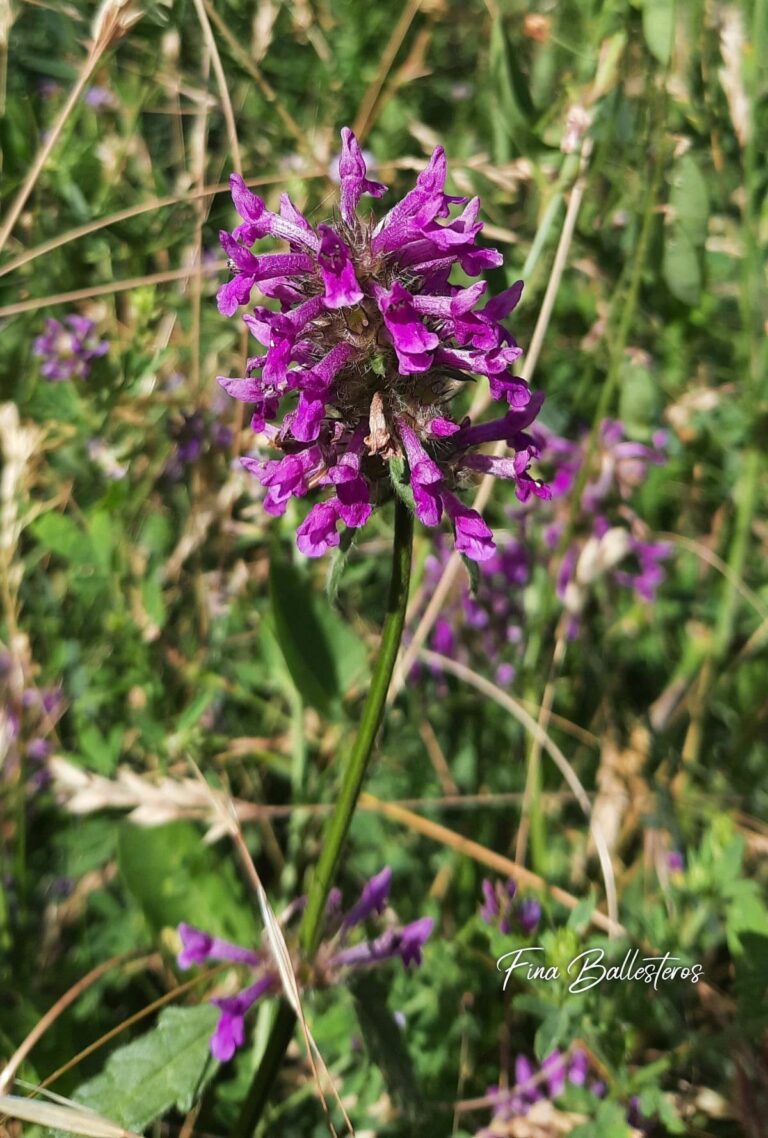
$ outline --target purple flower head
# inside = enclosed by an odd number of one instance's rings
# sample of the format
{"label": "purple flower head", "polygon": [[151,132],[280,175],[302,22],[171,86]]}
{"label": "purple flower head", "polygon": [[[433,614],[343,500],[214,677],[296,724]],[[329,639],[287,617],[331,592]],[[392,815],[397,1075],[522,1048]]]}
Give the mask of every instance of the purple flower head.
{"label": "purple flower head", "polygon": [[[537,454],[534,440],[522,432],[536,418],[541,402],[510,369],[522,352],[502,323],[520,300],[521,282],[488,301],[482,280],[466,288],[450,282],[454,268],[473,277],[502,262],[499,253],[480,245],[479,202],[446,194],[447,162],[439,146],[413,188],[377,222],[357,214],[363,197],[382,197],[387,187],[368,178],[365,158],[352,131],[344,127],[339,165],[340,217],[313,227],[285,196],[276,214],[234,174],[231,179],[233,201],[243,223],[220,236],[233,276],[219,291],[219,309],[227,317],[249,303],[256,288],[273,303],[244,314],[245,322],[264,351],[248,361],[248,376],[218,380],[229,394],[255,406],[253,428],[268,435],[269,445],[295,460],[307,448],[320,455],[311,486],[303,479],[279,498],[270,491],[263,505],[271,513],[283,512],[287,499],[320,487],[325,496],[296,531],[299,547],[307,556],[321,556],[340,542],[339,526],[364,526],[374,506],[393,497],[392,480],[403,468],[412,489],[416,516],[427,526],[438,526],[445,513],[453,525],[456,548],[471,560],[488,561],[496,549],[490,529],[454,492],[483,470],[514,481],[520,499],[546,493],[528,471]],[[489,429],[456,422],[450,417],[450,400],[475,376],[489,377],[492,397],[501,403],[501,416]],[[495,439],[505,442],[510,455],[496,460],[476,454],[477,447]],[[288,252],[253,253],[249,246],[267,237],[287,242]],[[251,463],[247,466],[267,487],[272,465]]]}
{"label": "purple flower head", "polygon": [[41,373],[48,381],[57,382],[78,378],[83,379],[88,378],[93,360],[105,354],[109,348],[106,340],[98,340],[93,321],[85,317],[71,315],[64,318],[63,323],[53,318],[47,319],[44,334],[36,338],[33,345],[34,354],[42,360]]}
{"label": "purple flower head", "polygon": [[[337,889],[331,890],[325,909],[323,933],[324,937],[308,970],[299,948],[289,940],[293,968],[307,977],[306,985],[324,987],[338,982],[346,970],[377,965],[399,958],[406,967],[421,964],[422,950],[432,930],[433,918],[423,917],[404,926],[392,925],[371,940],[349,943],[363,922],[382,912],[387,903],[392,877],[391,868],[385,867],[366,883],[358,900],[342,918],[341,895]],[[177,928],[182,947],[176,958],[180,969],[220,962],[246,967],[251,973],[251,983],[234,996],[216,997],[211,1001],[221,1012],[210,1044],[212,1053],[220,1062],[227,1062],[245,1041],[245,1019],[252,1006],[263,995],[281,990],[280,973],[269,951],[256,950],[226,941],[192,925],[183,923]],[[283,911],[281,925],[288,931],[294,918],[306,907],[306,897],[298,897]]]}
{"label": "purple flower head", "polygon": [[[488,1088],[487,1095],[493,1102],[493,1123],[504,1124],[521,1115],[526,1115],[534,1104],[548,1098],[555,1099],[564,1092],[567,1081],[580,1086],[585,1085],[589,1069],[589,1060],[585,1052],[576,1049],[568,1060],[558,1051],[554,1051],[545,1058],[538,1070],[530,1059],[523,1054],[516,1056],[514,1066],[514,1088],[503,1091],[496,1087]],[[597,1097],[605,1093],[605,1088],[594,1082],[589,1089]],[[489,1138],[497,1133],[502,1133],[493,1128],[481,1133]]]}

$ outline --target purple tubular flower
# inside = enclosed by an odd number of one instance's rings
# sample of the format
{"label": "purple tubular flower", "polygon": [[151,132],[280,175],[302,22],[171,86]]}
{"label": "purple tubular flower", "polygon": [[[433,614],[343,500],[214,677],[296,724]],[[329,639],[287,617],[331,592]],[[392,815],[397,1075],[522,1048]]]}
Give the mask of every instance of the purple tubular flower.
{"label": "purple tubular flower", "polygon": [[43,762],[48,758],[53,748],[52,743],[48,740],[41,737],[32,739],[28,744],[26,751],[27,757],[31,760],[37,762]]}
{"label": "purple tubular flower", "polygon": [[[454,268],[474,277],[502,261],[499,252],[480,246],[479,202],[446,194],[447,162],[439,146],[411,190],[376,223],[358,216],[362,196],[380,197],[386,187],[367,178],[366,162],[353,133],[345,127],[339,164],[340,219],[313,227],[284,194],[276,214],[234,174],[231,179],[232,196],[242,223],[220,237],[234,276],[218,292],[219,311],[228,316],[248,303],[256,286],[271,302],[245,314],[246,325],[266,351],[250,360],[246,377],[218,378],[225,392],[254,406],[253,429],[266,433],[270,444],[295,461],[307,447],[321,453],[312,473],[272,492],[274,465],[250,460],[247,465],[270,491],[263,502],[268,512],[282,513],[289,498],[320,486],[329,496],[297,530],[297,540],[307,556],[320,556],[341,541],[337,525],[363,526],[374,506],[393,497],[390,461],[407,458],[416,514],[426,526],[437,526],[447,509],[462,553],[478,560],[491,558],[495,546],[487,526],[455,498],[455,492],[493,460],[470,453],[488,441],[503,440],[511,450],[492,469],[515,480],[520,499],[545,494],[528,469],[538,455],[536,442],[522,433],[535,419],[542,402],[510,368],[522,352],[502,322],[511,313],[521,296],[522,282],[487,300],[484,280],[465,287],[450,282]],[[475,376],[488,376],[492,396],[506,413],[492,425],[453,422],[446,404]],[[266,237],[287,242],[288,252],[255,254],[248,247]],[[280,416],[279,428],[266,429]]]}
{"label": "purple tubular flower", "polygon": [[90,373],[92,361],[108,352],[108,341],[97,339],[94,322],[86,317],[71,315],[64,318],[63,324],[54,318],[47,319],[44,334],[36,338],[33,345],[34,354],[42,360],[41,373],[48,381],[59,382],[75,378],[86,379]]}
{"label": "purple tubular flower", "polygon": [[422,949],[432,930],[434,922],[431,917],[423,917],[400,929],[390,929],[371,942],[363,942],[350,948],[342,949],[332,957],[330,963],[333,968],[355,967],[368,966],[399,957],[407,968],[410,963],[420,964]]}
{"label": "purple tubular flower", "polygon": [[430,353],[440,344],[439,336],[429,331],[419,319],[410,294],[399,282],[395,281],[390,291],[377,286],[375,294],[378,306],[394,346],[402,375],[428,371],[434,359]]}
{"label": "purple tubular flower", "polygon": [[387,187],[382,184],[366,178],[366,164],[356,137],[350,129],[346,127],[341,130],[342,151],[339,163],[339,174],[341,185],[341,212],[344,223],[353,228],[357,222],[356,211],[361,197],[364,193],[377,198],[386,193]]}
{"label": "purple tubular flower", "polygon": [[397,952],[406,967],[411,964],[420,965],[422,960],[422,948],[431,934],[434,923],[431,917],[423,917],[404,927],[401,932],[400,944]]}
{"label": "purple tubular flower", "polygon": [[222,1011],[210,1044],[212,1056],[222,1063],[230,1060],[238,1048],[243,1045],[245,1036],[245,1016],[252,1006],[261,996],[274,987],[275,982],[272,976],[264,976],[235,997],[214,998],[211,1002]]}
{"label": "purple tubular flower", "polygon": [[392,876],[392,871],[390,867],[385,867],[365,884],[360,899],[345,915],[342,922],[342,929],[349,929],[364,921],[374,913],[381,913],[385,907],[389,894]]}
{"label": "purple tubular flower", "polygon": [[324,301],[327,308],[335,309],[356,304],[363,299],[363,294],[356,277],[354,264],[350,250],[341,237],[329,225],[320,225],[317,230],[321,235],[321,239],[318,260],[321,275],[325,289]]}
{"label": "purple tubular flower", "polygon": [[486,561],[493,557],[496,549],[491,531],[478,512],[466,506],[452,494],[445,492],[442,498],[445,508],[454,525],[456,551],[478,562]]}
{"label": "purple tubular flower", "polygon": [[232,236],[238,241],[249,245],[262,238],[268,236],[284,239],[297,248],[316,253],[319,243],[309,224],[293,208],[288,198],[287,203],[289,216],[277,215],[267,210],[264,201],[249,190],[241,176],[235,173],[230,176],[230,184],[234,205],[244,222],[234,230]]}
{"label": "purple tubular flower", "polygon": [[337,503],[332,501],[316,503],[312,508],[306,518],[297,529],[297,544],[300,551],[308,557],[323,556],[329,549],[339,546],[340,536],[336,528],[339,520],[339,511]]}
{"label": "purple tubular flower", "polygon": [[195,965],[203,965],[207,960],[226,961],[257,966],[261,960],[260,954],[213,936],[191,925],[182,922],[178,929],[183,948],[176,958],[180,968],[185,970]]}
{"label": "purple tubular flower", "polygon": [[441,617],[435,621],[431,641],[434,650],[446,656],[453,656],[455,651],[455,636],[450,622]]}

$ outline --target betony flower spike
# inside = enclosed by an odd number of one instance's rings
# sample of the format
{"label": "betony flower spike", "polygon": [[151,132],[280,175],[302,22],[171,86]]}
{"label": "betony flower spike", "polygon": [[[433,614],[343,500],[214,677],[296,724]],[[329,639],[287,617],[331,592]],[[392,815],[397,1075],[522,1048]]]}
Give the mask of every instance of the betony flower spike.
{"label": "betony flower spike", "polygon": [[[374,507],[400,492],[423,524],[437,527],[445,513],[453,526],[457,551],[478,562],[492,558],[495,549],[491,531],[478,513],[463,503],[455,493],[484,470],[514,482],[520,501],[549,493],[528,471],[538,454],[537,441],[524,431],[534,420],[542,402],[511,369],[523,352],[502,323],[520,300],[522,281],[475,309],[486,289],[485,281],[464,287],[449,281],[454,268],[474,277],[503,263],[499,251],[477,244],[479,202],[445,194],[447,166],[443,147],[437,147],[415,186],[378,221],[357,214],[362,196],[382,197],[387,187],[368,179],[365,160],[353,131],[344,127],[339,165],[340,213],[314,228],[284,194],[278,213],[271,212],[236,173],[231,176],[232,199],[243,224],[220,235],[229,258],[232,278],[218,290],[219,310],[228,317],[247,304],[256,288],[277,307],[257,306],[243,318],[263,351],[249,360],[246,377],[218,377],[228,394],[253,406],[252,426],[281,457],[243,460],[267,490],[263,507],[274,516],[284,513],[290,500],[319,488],[328,495],[314,505],[297,530],[297,545],[307,556],[321,556],[340,542],[339,525],[363,527]],[[492,396],[505,410],[495,422],[477,427],[450,419],[450,403],[465,383],[478,375],[488,379]],[[288,243],[288,251],[254,254],[248,247],[267,236]],[[498,461],[475,451],[488,441],[504,441],[511,452]]]}

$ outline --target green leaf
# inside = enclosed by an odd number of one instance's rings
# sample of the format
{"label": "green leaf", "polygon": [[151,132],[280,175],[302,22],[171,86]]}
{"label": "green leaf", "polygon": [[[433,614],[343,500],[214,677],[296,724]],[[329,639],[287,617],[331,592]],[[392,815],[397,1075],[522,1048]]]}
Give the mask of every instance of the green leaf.
{"label": "green leaf", "polygon": [[193,702],[183,710],[178,719],[175,730],[180,733],[186,732],[197,725],[211,704],[216,698],[217,692],[209,689],[201,692]]}
{"label": "green leaf", "polygon": [[81,754],[87,761],[88,768],[100,774],[107,776],[113,774],[119,761],[122,749],[123,729],[118,725],[110,732],[109,736],[105,736],[93,722],[84,722],[78,732],[78,743]]}
{"label": "green leaf", "polygon": [[505,162],[525,152],[531,133],[530,123],[533,115],[533,108],[526,79],[518,64],[519,52],[510,48],[501,18],[497,16],[492,25],[489,56],[490,100],[489,108],[494,138],[494,159],[498,162]]}
{"label": "green leaf", "polygon": [[119,544],[119,529],[113,517],[106,510],[100,509],[94,511],[88,519],[88,526],[93,550],[100,570],[106,575],[112,571],[112,557],[115,546]]}
{"label": "green leaf", "polygon": [[351,689],[361,687],[367,684],[370,674],[368,655],[364,643],[352,630],[343,618],[328,605],[324,598],[314,597],[314,603],[317,617],[331,651],[335,664],[340,694],[344,697]]}
{"label": "green leaf", "polygon": [[594,894],[591,892],[582,898],[569,915],[566,926],[568,930],[573,930],[582,935],[588,927],[596,905],[596,899]]}
{"label": "green leaf", "polygon": [[743,879],[732,884],[728,891],[728,897],[725,911],[726,919],[726,935],[730,951],[735,957],[744,951],[744,933],[752,933],[762,936],[768,936],[768,911],[763,900],[759,884],[755,880]]}
{"label": "green leaf", "polygon": [[218,1011],[208,1004],[195,1008],[169,1008],[162,1012],[154,1029],[111,1054],[101,1074],[80,1086],[72,1096],[75,1101],[131,1130],[140,1131],[174,1107],[183,1112],[189,1111],[216,1070],[217,1064],[211,1059],[209,1041],[217,1021]]}
{"label": "green leaf", "polygon": [[706,182],[692,154],[685,154],[675,165],[671,179],[671,189],[669,201],[675,225],[683,230],[694,246],[700,248],[704,246],[707,235],[710,210],[709,196]]}
{"label": "green leaf", "polygon": [[37,539],[48,551],[75,566],[97,566],[100,560],[91,538],[69,516],[50,511],[36,520],[30,528]]}
{"label": "green leaf", "polygon": [[672,1134],[678,1134],[685,1133],[686,1128],[669,1098],[659,1087],[648,1087],[639,1093],[639,1111],[645,1118],[657,1120],[662,1123],[666,1131]]}
{"label": "green leaf", "polygon": [[231,861],[203,843],[202,836],[190,823],[178,822],[153,828],[143,828],[126,821],[121,826],[118,841],[118,864],[123,880],[152,927],[158,929],[185,921],[199,926],[216,935],[247,944],[256,942],[259,935],[259,926],[252,908],[246,900]]}
{"label": "green leaf", "polygon": [[642,21],[643,31],[648,49],[657,61],[664,66],[668,64],[671,58],[674,39],[675,15],[675,5],[674,0],[644,0],[642,12]]}
{"label": "green leaf", "polygon": [[699,253],[688,236],[678,226],[672,226],[665,236],[662,270],[663,277],[670,291],[677,299],[690,306],[697,304],[701,295],[702,279]]}
{"label": "green leaf", "polygon": [[646,358],[641,352],[636,355],[626,355],[621,365],[621,382],[619,398],[620,419],[626,424],[630,437],[647,437],[651,430],[659,422],[660,408],[660,388],[658,380],[646,362]]}
{"label": "green leaf", "polygon": [[551,1008],[537,1030],[534,1041],[534,1050],[537,1058],[541,1061],[562,1044],[567,1042],[570,1030],[570,1024],[573,1014],[576,1010],[574,1004],[566,1004],[560,1007]]}
{"label": "green leaf", "polygon": [[734,990],[738,1005],[738,1025],[755,1041],[760,1040],[768,1027],[768,987],[766,979],[768,975],[768,935],[760,935],[749,931],[741,937],[742,952],[734,960]]}
{"label": "green leaf", "polygon": [[270,573],[270,588],[276,637],[291,677],[305,702],[326,715],[338,714],[342,697],[355,683],[363,682],[367,674],[367,655],[363,644],[337,613],[314,593],[309,577],[276,551],[272,558]]}
{"label": "green leaf", "polygon": [[276,551],[271,560],[270,573],[270,589],[276,636],[290,674],[305,703],[326,714],[340,695],[340,686],[333,652],[317,615],[311,584],[307,576]]}
{"label": "green leaf", "polygon": [[140,586],[142,604],[151,621],[161,630],[164,626],[167,614],[162,584],[158,578],[148,576],[143,579]]}
{"label": "green leaf", "polygon": [[630,1130],[627,1122],[625,1108],[614,1102],[602,1102],[599,1107],[594,1119],[578,1126],[570,1132],[570,1138],[629,1138]]}
{"label": "green leaf", "polygon": [[670,195],[671,221],[665,233],[662,273],[665,281],[673,295],[685,304],[694,305],[699,302],[702,286],[703,252],[707,234],[710,209],[709,196],[705,180],[693,156],[687,153],[676,163],[672,174]]}

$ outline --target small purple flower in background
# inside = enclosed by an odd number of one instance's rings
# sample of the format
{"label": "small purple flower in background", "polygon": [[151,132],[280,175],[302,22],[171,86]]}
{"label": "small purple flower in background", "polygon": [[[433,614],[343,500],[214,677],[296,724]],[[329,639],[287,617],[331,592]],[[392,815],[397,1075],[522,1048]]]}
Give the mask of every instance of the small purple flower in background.
{"label": "small purple flower in background", "polygon": [[[481,660],[486,668],[491,664],[497,684],[506,688],[514,682],[523,645],[524,612],[522,602],[522,591],[529,578],[529,556],[524,543],[506,535],[500,537],[494,554],[480,566],[476,595],[472,595],[467,585],[459,578],[433,627],[430,638],[430,647],[436,652],[474,667]],[[437,586],[450,556],[451,550],[442,535],[437,535],[432,551],[424,563],[424,594],[428,598]],[[439,666],[433,665],[430,669],[439,675]]]}
{"label": "small purple flower in background", "polygon": [[178,481],[183,477],[186,467],[198,460],[206,449],[226,449],[231,446],[233,437],[231,428],[209,414],[197,410],[193,412],[183,412],[179,418],[172,418],[168,425],[168,435],[177,444],[165,467],[164,475],[172,481]]}
{"label": "small purple flower in background", "polygon": [[[344,914],[341,909],[341,897],[338,890],[332,890],[326,906],[325,938],[318,948],[308,986],[326,987],[337,982],[346,970],[377,965],[398,957],[406,967],[421,964],[423,948],[433,929],[433,919],[425,916],[405,926],[391,925],[372,940],[365,939],[349,944],[350,932],[381,913],[387,904],[392,874],[390,867],[385,867],[366,883],[357,902]],[[247,966],[255,975],[253,982],[233,997],[215,997],[211,1002],[220,1009],[221,1014],[211,1042],[211,1053],[221,1062],[229,1061],[245,1039],[245,1015],[262,996],[281,991],[281,981],[269,952],[246,948],[214,936],[183,922],[178,930],[182,946],[176,960],[181,969],[214,961]],[[304,908],[305,898],[300,898],[291,905],[282,922],[284,926]],[[300,960],[293,961],[297,972]]]}
{"label": "small purple flower in background", "polygon": [[35,339],[33,347],[34,354],[42,360],[41,373],[45,379],[55,382],[65,381],[75,378],[86,379],[90,373],[92,361],[108,352],[107,340],[98,340],[93,320],[77,315],[71,315],[64,318],[63,323],[53,318],[47,319],[44,334]]}
{"label": "small purple flower in background", "polygon": [[516,892],[516,883],[510,879],[506,882],[498,881],[494,884],[488,879],[484,879],[481,886],[483,898],[483,902],[480,909],[480,915],[487,924],[492,925],[498,923],[501,933],[508,934],[511,930],[511,919],[513,911],[513,902]]}
{"label": "small purple flower in background", "polygon": [[540,903],[536,900],[532,898],[521,900],[517,913],[517,919],[521,929],[526,936],[531,935],[536,929],[541,919],[542,912]]}
{"label": "small purple flower in background", "polygon": [[540,426],[534,431],[540,450],[542,465],[552,467],[553,473],[549,481],[552,496],[549,509],[532,520],[547,524],[542,536],[544,551],[550,555],[558,549],[562,535],[573,528],[573,536],[559,566],[555,588],[568,616],[567,634],[571,639],[579,633],[582,613],[591,588],[600,578],[608,578],[615,584],[633,590],[643,601],[652,602],[665,575],[662,564],[672,553],[668,543],[653,540],[645,524],[627,503],[633,492],[646,478],[650,466],[664,464],[666,437],[663,432],[655,433],[651,446],[625,439],[624,425],[614,420],[604,420],[574,520],[569,496],[589,457],[589,434],[577,442],[558,437]]}
{"label": "small purple flower in background", "polygon": [[667,853],[667,866],[670,871],[674,873],[683,873],[685,866],[685,862],[683,854],[678,850],[672,850]]}
{"label": "small purple flower in background", "polygon": [[[585,1086],[589,1069],[589,1059],[586,1053],[580,1049],[575,1049],[571,1054],[564,1056],[560,1051],[554,1051],[544,1059],[538,1070],[526,1055],[517,1055],[514,1065],[514,1086],[508,1090],[501,1090],[498,1086],[489,1087],[486,1093],[493,1104],[492,1126],[479,1132],[475,1138],[490,1138],[499,1132],[497,1127],[527,1113],[533,1105],[546,1099],[554,1100],[564,1093],[567,1083],[580,1086]],[[594,1095],[597,1082],[590,1089]]]}
{"label": "small purple flower in background", "polygon": [[8,777],[19,770],[26,760],[25,773],[29,790],[35,792],[48,785],[50,777],[46,761],[54,749],[51,736],[64,710],[63,694],[60,688],[37,688],[29,678],[32,670],[28,662],[8,652],[0,654],[0,767],[3,777]]}
{"label": "small purple flower in background", "polygon": [[82,100],[89,106],[97,110],[106,109],[111,109],[117,106],[117,101],[114,95],[107,88],[96,85],[87,88]]}
{"label": "small purple flower in background", "polygon": [[[522,290],[521,281],[475,310],[486,288],[484,281],[463,288],[448,281],[454,267],[471,277],[502,264],[498,251],[477,244],[479,199],[458,198],[444,193],[447,169],[444,151],[438,146],[412,190],[377,222],[357,216],[361,196],[382,197],[387,188],[367,177],[366,162],[352,131],[343,129],[340,164],[340,218],[313,228],[284,193],[277,215],[247,189],[240,175],[231,175],[232,197],[243,224],[220,236],[234,275],[218,292],[219,310],[228,317],[249,302],[254,288],[279,305],[279,311],[258,305],[242,318],[265,352],[250,359],[244,378],[218,377],[228,394],[254,406],[252,425],[282,457],[268,460],[242,459],[267,490],[263,507],[274,515],[283,515],[289,502],[321,486],[330,496],[315,504],[296,532],[299,549],[308,556],[321,556],[341,541],[337,526],[362,527],[375,507],[399,492],[425,526],[436,527],[445,513],[453,525],[456,550],[477,561],[488,561],[496,551],[489,527],[454,494],[476,472],[490,471],[515,483],[520,501],[549,492],[529,475],[529,465],[539,454],[535,439],[524,431],[534,422],[542,402],[510,368],[523,353],[502,323],[517,304]],[[504,412],[495,421],[477,426],[448,418],[451,401],[465,382],[477,375],[486,377]],[[267,236],[287,242],[290,251],[253,255],[248,247]],[[514,456],[500,459],[476,451],[480,445],[503,440]]]}
{"label": "small purple flower in background", "polygon": [[489,925],[498,925],[500,931],[508,936],[516,925],[527,936],[537,929],[542,913],[540,902],[533,898],[516,899],[516,883],[510,879],[505,882],[499,880],[494,884],[485,878],[482,883],[482,893],[483,899],[480,910],[480,916]]}

